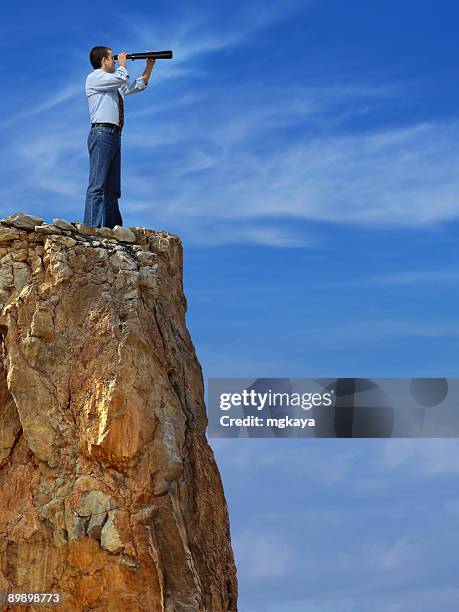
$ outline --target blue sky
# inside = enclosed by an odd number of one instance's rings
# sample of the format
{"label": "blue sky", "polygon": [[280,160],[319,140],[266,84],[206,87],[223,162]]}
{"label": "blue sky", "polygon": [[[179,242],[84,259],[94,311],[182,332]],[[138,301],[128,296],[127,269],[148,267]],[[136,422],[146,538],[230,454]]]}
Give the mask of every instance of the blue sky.
{"label": "blue sky", "polygon": [[[169,230],[182,236],[185,256],[184,282],[189,305],[187,319],[205,377],[457,376],[458,340],[459,95],[457,73],[459,9],[455,3],[420,0],[233,2],[168,3],[164,2],[109,3],[99,7],[83,0],[77,4],[47,3],[3,6],[0,44],[5,74],[1,99],[0,215],[21,211],[82,222],[88,171],[87,137],[88,116],[83,84],[89,70],[88,51],[94,44],[107,44],[117,50],[173,49],[174,60],[157,62],[147,91],[127,99],[123,140],[121,209],[125,225]],[[459,559],[458,444],[450,440],[233,440],[211,440],[224,479],[239,574],[241,612],[453,612],[459,599],[455,572]],[[133,77],[141,73],[143,62],[127,64]]]}

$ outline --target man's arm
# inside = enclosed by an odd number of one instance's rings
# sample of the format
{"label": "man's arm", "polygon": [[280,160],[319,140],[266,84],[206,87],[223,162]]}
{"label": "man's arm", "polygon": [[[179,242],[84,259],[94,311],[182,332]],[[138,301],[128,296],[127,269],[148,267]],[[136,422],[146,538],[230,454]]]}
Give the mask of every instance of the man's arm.
{"label": "man's arm", "polygon": [[100,71],[92,75],[89,87],[97,91],[109,91],[118,89],[121,86],[128,82],[129,76],[126,68],[120,65],[114,73],[108,73],[104,71]]}
{"label": "man's arm", "polygon": [[141,75],[140,77],[132,81],[126,83],[119,87],[119,91],[125,96],[134,94],[139,92],[145,89],[146,85]]}
{"label": "man's arm", "polygon": [[147,86],[150,78],[153,67],[155,63],[155,59],[148,59],[146,62],[146,66],[143,74],[131,83],[127,83],[119,88],[121,93],[125,96],[134,94],[144,90]]}
{"label": "man's arm", "polygon": [[145,84],[146,85],[147,85],[149,80],[156,60],[154,59],[147,59],[146,62],[146,66],[144,71],[142,75],[142,78]]}

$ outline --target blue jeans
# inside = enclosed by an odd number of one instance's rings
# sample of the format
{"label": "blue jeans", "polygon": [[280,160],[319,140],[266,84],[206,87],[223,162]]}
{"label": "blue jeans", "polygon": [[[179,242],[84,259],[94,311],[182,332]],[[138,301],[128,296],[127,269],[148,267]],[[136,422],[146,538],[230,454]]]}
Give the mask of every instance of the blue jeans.
{"label": "blue jeans", "polygon": [[108,127],[97,127],[90,129],[88,137],[88,148],[90,159],[89,185],[87,190],[84,217],[84,224],[93,227],[107,227],[112,228],[116,225],[122,225],[122,219],[118,204],[118,199],[121,195],[120,184],[121,137],[119,133]]}

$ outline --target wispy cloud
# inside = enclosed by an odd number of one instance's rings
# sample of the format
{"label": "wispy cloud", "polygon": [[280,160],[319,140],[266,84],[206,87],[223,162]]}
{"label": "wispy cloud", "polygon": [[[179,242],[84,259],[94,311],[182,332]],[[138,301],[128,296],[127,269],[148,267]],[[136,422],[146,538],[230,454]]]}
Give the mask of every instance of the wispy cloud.
{"label": "wispy cloud", "polygon": [[[332,486],[349,478],[361,458],[365,457],[365,453],[361,448],[347,449],[342,441],[330,440],[321,440],[314,444],[292,444],[292,440],[281,441],[277,439],[275,445],[268,439],[212,439],[212,445],[216,452],[222,465],[227,465],[242,472],[250,468],[252,472],[270,473],[274,479],[281,476],[287,470],[290,477],[301,479],[305,477],[305,466],[315,466],[307,474],[308,480],[318,482],[325,487]],[[325,452],[328,461],[324,464],[321,459]]]}
{"label": "wispy cloud", "polygon": [[[435,317],[406,315],[390,316],[374,309],[370,313],[358,310],[356,315],[355,307],[345,308],[338,313],[325,307],[322,312],[317,312],[316,308],[311,309],[311,320],[308,326],[302,328],[298,327],[282,333],[282,339],[294,346],[307,343],[309,353],[319,353],[327,351],[350,349],[361,351],[367,351],[376,346],[382,346],[389,347],[394,340],[405,338],[409,341],[426,342],[431,339],[451,340],[459,337],[459,326],[452,315],[450,321],[438,321]],[[345,362],[341,367],[346,368]],[[352,376],[352,372],[347,375]]]}
{"label": "wispy cloud", "polygon": [[457,283],[459,280],[459,270],[451,269],[435,269],[433,270],[417,270],[400,272],[372,277],[359,281],[361,284],[367,282],[371,284],[390,285],[412,285],[436,283]]}
{"label": "wispy cloud", "polygon": [[25,101],[27,105],[24,109],[11,114],[5,119],[0,122],[0,130],[12,127],[21,122],[43,114],[45,112],[56,108],[72,99],[81,98],[84,90],[81,83],[72,82],[65,85],[59,89],[53,90],[49,96],[41,100],[33,100],[33,104],[29,99]]}
{"label": "wispy cloud", "polygon": [[75,196],[80,193],[83,182],[87,180],[87,176],[83,176],[83,165],[87,166],[87,153],[84,148],[85,143],[80,132],[68,126],[64,132],[60,127],[48,128],[46,138],[36,138],[28,139],[22,136],[18,138],[12,147],[11,153],[16,157],[18,163],[27,169],[23,180],[22,187],[37,188],[52,192],[64,197]]}
{"label": "wispy cloud", "polygon": [[385,593],[374,596],[363,596],[350,597],[342,594],[325,596],[319,598],[311,597],[294,600],[283,598],[260,607],[251,607],[248,612],[291,612],[359,612],[363,609],[373,612],[436,612],[440,611],[453,612],[459,597],[459,589],[449,588],[432,588],[427,585],[422,589],[419,585],[415,588],[407,588],[402,591],[391,592],[390,586]]}
{"label": "wispy cloud", "polygon": [[[157,181],[153,175],[149,187],[155,194],[162,223],[175,223],[178,216],[212,218],[216,220],[241,219],[259,220],[280,217],[292,223],[296,220],[354,224],[372,227],[408,227],[419,228],[456,218],[459,214],[459,176],[456,171],[459,161],[459,123],[427,124],[381,130],[377,129],[359,134],[318,135],[314,133],[319,115],[316,99],[308,105],[307,96],[300,116],[297,104],[290,110],[283,105],[235,111],[226,121],[214,115],[185,123],[183,127],[163,125],[152,128],[152,134],[132,132],[129,136],[129,144],[134,147],[144,146],[150,149],[174,144],[180,151],[162,176],[164,182],[177,185],[167,200],[158,193]],[[282,136],[282,129],[295,125],[300,131],[295,141],[286,141]],[[278,92],[271,97],[278,99]]]}
{"label": "wispy cloud", "polygon": [[[212,216],[249,218],[279,215],[284,217],[346,223],[419,226],[456,217],[459,212],[459,178],[455,170],[459,161],[459,150],[454,143],[459,135],[458,125],[441,126],[429,125],[354,136],[312,137],[302,139],[300,143],[288,144],[258,153],[254,152],[256,133],[263,124],[258,122],[251,131],[249,124],[238,125],[232,133],[233,146],[228,146],[228,138],[220,137],[217,127],[210,140],[217,145],[212,171],[200,176],[191,170],[189,174],[182,171],[177,200],[180,206],[183,193],[187,193],[189,204],[183,212],[188,216],[206,212]],[[195,151],[191,148],[185,158]],[[237,160],[236,168],[232,160]]]}
{"label": "wispy cloud", "polygon": [[383,455],[384,464],[389,468],[424,477],[433,477],[445,475],[459,475],[459,441],[447,439],[401,440],[389,440],[385,443]]}
{"label": "wispy cloud", "polygon": [[[248,42],[253,43],[252,36],[291,15],[300,8],[304,10],[306,3],[295,0],[286,0],[281,3],[269,1],[252,0],[232,10],[223,23],[219,18],[217,30],[211,11],[207,13],[205,18],[199,13],[185,9],[181,15],[173,14],[169,20],[163,19],[160,25],[154,25],[151,20],[147,22],[142,15],[129,14],[129,18],[122,16],[118,17],[119,21],[137,44],[146,49],[151,48],[152,43],[159,44],[168,43],[168,48],[173,48],[175,61],[178,65],[186,64],[195,59],[215,52],[234,48]],[[312,4],[310,0],[306,4]]]}
{"label": "wispy cloud", "polygon": [[256,533],[252,531],[247,531],[237,535],[233,540],[233,545],[237,559],[239,571],[251,580],[265,579],[284,576],[289,573],[291,560],[293,559],[293,549],[290,544],[277,535],[270,533]]}

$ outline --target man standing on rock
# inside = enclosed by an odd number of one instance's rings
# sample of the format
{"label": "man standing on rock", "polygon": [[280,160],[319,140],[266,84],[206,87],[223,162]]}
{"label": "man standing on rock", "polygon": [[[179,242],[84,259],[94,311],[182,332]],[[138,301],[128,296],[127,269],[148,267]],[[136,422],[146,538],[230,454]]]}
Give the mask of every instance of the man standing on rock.
{"label": "man standing on rock", "polygon": [[120,185],[121,133],[124,122],[124,97],[145,90],[156,60],[147,58],[145,72],[134,81],[129,82],[129,75],[126,66],[126,53],[119,53],[118,58],[119,66],[116,70],[111,48],[96,45],[90,52],[90,61],[94,69],[87,77],[85,90],[88,102],[91,126],[88,138],[88,148],[90,159],[90,169],[84,216],[84,224],[93,227],[107,227],[112,228],[116,225],[122,225],[122,219],[117,200],[121,195]]}

